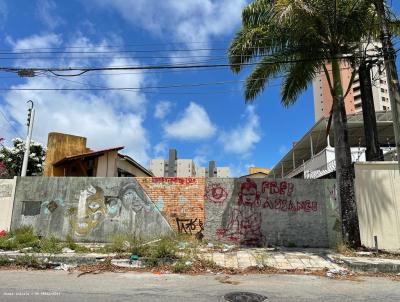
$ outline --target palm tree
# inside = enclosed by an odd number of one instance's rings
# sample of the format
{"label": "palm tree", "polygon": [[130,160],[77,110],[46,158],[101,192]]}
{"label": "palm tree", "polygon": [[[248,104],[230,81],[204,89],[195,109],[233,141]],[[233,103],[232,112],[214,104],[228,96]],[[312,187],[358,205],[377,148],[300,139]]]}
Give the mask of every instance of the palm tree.
{"label": "palm tree", "polygon": [[[343,237],[346,242],[354,246],[359,246],[360,242],[358,220],[354,192],[353,170],[347,130],[347,120],[344,103],[344,90],[341,83],[340,69],[341,63],[348,63],[354,65],[358,48],[357,43],[367,34],[368,24],[374,15],[368,0],[255,0],[242,11],[242,26],[231,43],[228,55],[232,71],[237,73],[250,65],[254,66],[245,83],[245,97],[246,103],[252,101],[263,91],[269,80],[283,73],[284,77],[281,90],[282,104],[288,106],[294,103],[301,92],[305,90],[316,75],[323,70],[328,80],[333,101],[333,107],[332,111],[336,166],[336,177],[338,185],[338,196],[341,207],[342,229]],[[327,71],[326,63],[332,67],[332,72]]]}

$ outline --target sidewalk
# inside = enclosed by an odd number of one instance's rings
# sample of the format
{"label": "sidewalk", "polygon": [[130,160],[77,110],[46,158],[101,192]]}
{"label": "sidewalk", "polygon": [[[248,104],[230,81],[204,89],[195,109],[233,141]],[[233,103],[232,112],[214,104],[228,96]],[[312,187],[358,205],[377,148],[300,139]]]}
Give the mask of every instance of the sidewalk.
{"label": "sidewalk", "polygon": [[328,258],[325,256],[330,252],[328,250],[320,249],[312,249],[293,251],[284,250],[280,251],[275,251],[262,248],[255,248],[251,249],[243,249],[233,252],[220,253],[222,252],[205,253],[203,256],[205,259],[214,261],[217,265],[228,268],[241,269],[245,269],[249,267],[270,267],[285,270],[293,270],[297,269],[302,270],[315,270],[328,269],[341,270],[342,268],[338,265],[334,263]]}
{"label": "sidewalk", "polygon": [[[392,259],[368,257],[347,257],[333,252],[327,249],[286,249],[278,250],[262,248],[248,248],[238,250],[232,249],[224,252],[206,249],[199,252],[198,256],[206,260],[214,261],[216,265],[221,267],[242,270],[252,267],[267,268],[267,267],[285,271],[296,270],[314,271],[324,270],[338,272],[346,271],[384,273],[400,274],[400,260]],[[93,264],[102,262],[108,257],[114,258],[117,254],[79,253],[47,254],[37,253],[4,252],[0,252],[0,257],[7,257],[11,259],[15,259],[21,257],[32,256],[50,263],[72,265]],[[127,258],[121,261],[129,261]]]}

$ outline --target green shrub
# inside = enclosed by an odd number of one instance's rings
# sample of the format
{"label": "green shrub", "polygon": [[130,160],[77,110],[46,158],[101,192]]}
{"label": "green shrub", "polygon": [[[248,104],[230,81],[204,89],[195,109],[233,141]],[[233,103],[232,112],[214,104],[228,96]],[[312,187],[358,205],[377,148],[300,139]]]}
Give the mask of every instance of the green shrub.
{"label": "green shrub", "polygon": [[140,240],[136,238],[131,234],[116,234],[111,238],[111,243],[105,246],[102,250],[108,253],[127,253],[136,255],[140,256],[144,256],[148,254],[148,246],[146,245]]}
{"label": "green shrub", "polygon": [[165,237],[160,240],[148,246],[145,261],[145,265],[148,266],[153,267],[161,265],[170,264],[177,259],[177,244],[173,237]]}
{"label": "green shrub", "polygon": [[39,247],[37,251],[45,253],[61,253],[63,246],[60,241],[60,240],[53,236],[52,236],[48,238],[42,238],[39,242]]}
{"label": "green shrub", "polygon": [[80,245],[76,243],[71,235],[67,235],[65,239],[64,247],[66,247],[72,250],[73,250],[78,253],[86,253],[91,251],[90,249],[82,245]]}
{"label": "green shrub", "polygon": [[11,264],[12,262],[8,257],[4,256],[0,256],[0,266],[6,266]]}
{"label": "green shrub", "polygon": [[23,255],[25,256],[19,257],[17,258],[14,263],[19,266],[30,268],[41,269],[46,267],[47,266],[44,262],[33,256],[27,255]]}

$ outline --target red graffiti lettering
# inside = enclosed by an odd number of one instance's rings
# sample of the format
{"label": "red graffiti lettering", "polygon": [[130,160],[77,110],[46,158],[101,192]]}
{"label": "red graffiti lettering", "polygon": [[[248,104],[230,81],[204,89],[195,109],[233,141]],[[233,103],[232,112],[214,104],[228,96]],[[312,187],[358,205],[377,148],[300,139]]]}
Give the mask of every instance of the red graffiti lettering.
{"label": "red graffiti lettering", "polygon": [[283,181],[279,183],[275,181],[264,181],[262,184],[262,193],[267,193],[271,195],[273,195],[277,194],[282,195],[291,196],[294,190],[294,184]]}
{"label": "red graffiti lettering", "polygon": [[191,184],[195,184],[197,180],[194,178],[188,177],[190,178],[172,177],[153,177],[152,180],[153,183],[170,183],[186,185]]}
{"label": "red graffiti lettering", "polygon": [[280,210],[278,211],[287,212],[298,212],[302,211],[307,213],[311,212],[315,212],[318,211],[318,202],[314,201],[307,200],[305,201],[299,201],[295,202],[291,200],[286,200],[278,198],[273,200],[272,198],[268,197],[267,197],[262,206],[263,209]]}

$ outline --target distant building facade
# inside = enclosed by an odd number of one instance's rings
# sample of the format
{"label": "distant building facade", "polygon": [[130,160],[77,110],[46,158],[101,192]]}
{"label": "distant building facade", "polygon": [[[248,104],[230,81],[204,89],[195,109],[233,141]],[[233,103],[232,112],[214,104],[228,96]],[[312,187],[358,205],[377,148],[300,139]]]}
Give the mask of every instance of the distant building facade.
{"label": "distant building facade", "polygon": [[208,178],[209,177],[226,178],[230,177],[230,171],[229,167],[215,167],[215,162],[211,161],[208,168],[204,167],[198,167],[196,170],[196,176],[199,177],[204,177]]}
{"label": "distant building facade", "polygon": [[189,159],[177,159],[177,153],[176,149],[169,149],[169,158],[165,160],[166,159],[154,159],[150,160],[150,171],[157,177],[196,177],[196,168],[193,160]]}
{"label": "distant building facade", "polygon": [[125,147],[116,147],[94,151],[86,147],[87,138],[83,137],[60,133],[49,133],[48,137],[47,152],[45,162],[44,176],[54,177],[55,176],[76,176],[109,177],[146,177],[153,176],[151,172],[143,167],[129,156],[118,153]]}
{"label": "distant building facade", "polygon": [[267,168],[255,167],[249,167],[248,172],[249,174],[262,173],[268,175],[270,171],[271,170]]}
{"label": "distant building facade", "polygon": [[176,149],[170,149],[168,159],[154,159],[150,160],[150,171],[157,177],[230,177],[230,171],[228,167],[216,167],[215,161],[210,161],[208,168],[202,167],[197,167],[192,159],[180,159],[178,158]]}
{"label": "distant building facade", "polygon": [[[315,116],[315,122],[318,122],[322,118],[329,117],[333,102],[328,81],[323,70],[315,77],[313,81],[314,108]],[[375,111],[387,111],[391,110],[387,75],[383,65],[374,65],[371,71],[371,78]],[[345,99],[346,114],[354,114],[362,112],[361,94],[359,77],[357,72],[349,92]],[[340,72],[343,90],[346,91],[351,79],[353,69],[347,63],[342,63]],[[374,43],[368,48],[371,55],[375,53],[374,47],[380,47],[380,43]],[[330,74],[332,69],[331,65],[327,64],[326,66]]]}

